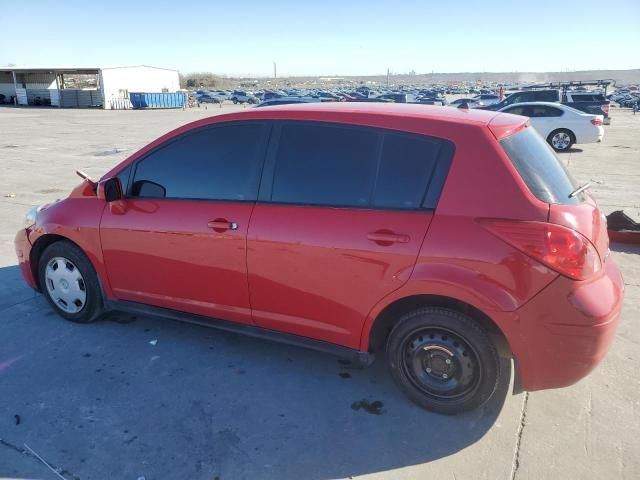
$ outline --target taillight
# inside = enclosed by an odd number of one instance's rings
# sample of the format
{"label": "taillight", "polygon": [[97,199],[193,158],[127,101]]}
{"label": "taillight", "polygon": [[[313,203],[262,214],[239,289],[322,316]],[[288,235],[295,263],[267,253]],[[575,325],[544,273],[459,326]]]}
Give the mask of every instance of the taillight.
{"label": "taillight", "polygon": [[598,126],[602,125],[603,122],[602,121],[600,118],[595,118],[591,120],[591,123],[596,126]]}
{"label": "taillight", "polygon": [[608,114],[610,109],[610,105],[608,104],[605,104],[601,105],[601,110],[606,114]]}
{"label": "taillight", "polygon": [[601,260],[595,247],[589,240],[574,230],[560,225],[538,222],[515,221],[496,219],[481,219],[477,221],[495,235],[532,258],[563,275],[576,280],[583,280],[589,277],[601,269]]}

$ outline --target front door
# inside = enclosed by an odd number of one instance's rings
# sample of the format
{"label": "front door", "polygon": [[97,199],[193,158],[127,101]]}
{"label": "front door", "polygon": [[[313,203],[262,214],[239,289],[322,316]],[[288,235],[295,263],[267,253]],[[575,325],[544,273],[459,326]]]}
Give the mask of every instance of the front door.
{"label": "front door", "polygon": [[246,238],[251,214],[255,204],[262,165],[267,126],[259,123],[239,122],[200,128],[170,140],[143,157],[120,176],[127,184],[124,208],[106,207],[102,218],[100,232],[104,258],[111,287],[118,299],[131,301],[251,324],[246,265]]}

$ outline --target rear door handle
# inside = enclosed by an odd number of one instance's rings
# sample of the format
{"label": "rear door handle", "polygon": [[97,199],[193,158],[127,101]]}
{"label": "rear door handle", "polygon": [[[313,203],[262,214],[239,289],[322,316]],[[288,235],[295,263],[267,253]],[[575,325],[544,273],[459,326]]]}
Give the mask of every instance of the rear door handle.
{"label": "rear door handle", "polygon": [[371,241],[381,244],[402,243],[408,243],[410,239],[408,235],[402,234],[397,234],[390,232],[372,232],[367,235],[367,238]]}
{"label": "rear door handle", "polygon": [[215,219],[217,220],[209,221],[207,224],[208,227],[213,229],[217,231],[234,230],[238,230],[238,224],[234,222],[230,222],[226,220],[220,219]]}

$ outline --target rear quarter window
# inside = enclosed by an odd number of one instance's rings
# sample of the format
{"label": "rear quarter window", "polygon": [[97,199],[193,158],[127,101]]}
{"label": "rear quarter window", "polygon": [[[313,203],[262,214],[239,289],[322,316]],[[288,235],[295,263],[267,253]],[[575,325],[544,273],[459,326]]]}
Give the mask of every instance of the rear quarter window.
{"label": "rear quarter window", "polygon": [[569,195],[577,188],[577,184],[565,167],[556,156],[552,149],[540,135],[531,127],[528,127],[513,135],[500,140],[500,144],[532,194],[542,201],[547,203],[571,205],[581,203],[584,199],[584,195],[580,194],[570,198]]}

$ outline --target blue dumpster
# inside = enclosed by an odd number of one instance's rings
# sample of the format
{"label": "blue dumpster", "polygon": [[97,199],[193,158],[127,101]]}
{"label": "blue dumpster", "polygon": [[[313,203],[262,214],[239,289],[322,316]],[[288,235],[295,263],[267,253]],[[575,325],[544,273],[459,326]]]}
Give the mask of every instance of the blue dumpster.
{"label": "blue dumpster", "polygon": [[145,108],[152,108],[156,109],[169,108],[182,108],[186,101],[186,96],[184,92],[166,93],[161,93],[131,92],[129,95],[130,101],[134,109]]}

